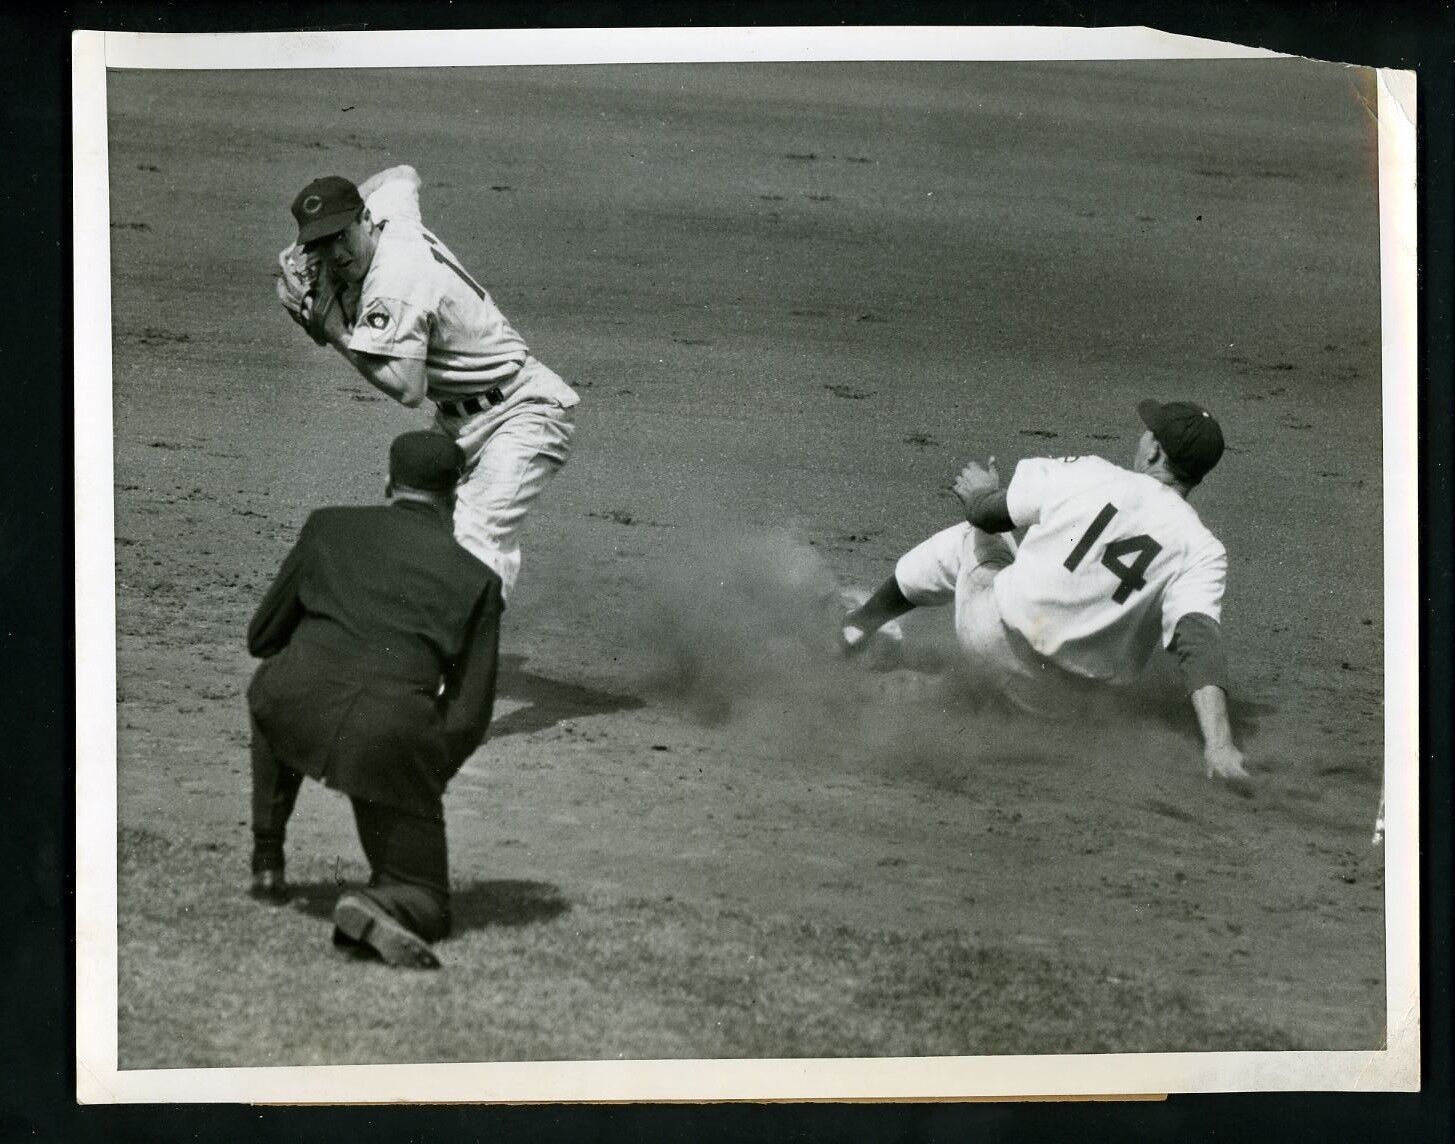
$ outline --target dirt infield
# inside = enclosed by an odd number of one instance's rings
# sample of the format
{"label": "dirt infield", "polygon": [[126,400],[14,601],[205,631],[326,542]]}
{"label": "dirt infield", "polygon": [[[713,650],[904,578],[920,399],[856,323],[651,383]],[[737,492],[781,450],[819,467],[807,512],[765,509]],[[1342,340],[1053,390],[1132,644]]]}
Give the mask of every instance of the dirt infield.
{"label": "dirt infield", "polygon": [[[530,521],[522,580],[507,614],[498,722],[447,798],[453,872],[462,889],[528,885],[588,917],[756,919],[785,958],[797,923],[993,951],[1000,964],[1124,971],[1203,1013],[1256,1014],[1280,1045],[1371,1048],[1383,1031],[1383,874],[1368,848],[1383,747],[1379,296],[1374,126],[1364,72],[1289,61],[1161,64],[625,67],[417,72],[112,74],[109,85],[118,623],[122,1067],[390,1058],[333,1048],[321,1026],[266,1051],[273,1028],[218,941],[190,941],[165,887],[190,877],[219,879],[208,917],[243,936],[272,923],[247,897],[246,620],[311,507],[378,499],[387,440],[422,417],[394,406],[291,326],[271,294],[272,255],[290,238],[288,199],[311,176],[415,164],[426,215],[544,360],[581,391],[576,454]],[[1129,461],[1143,396],[1201,400],[1223,420],[1230,451],[1192,501],[1231,554],[1226,613],[1240,733],[1260,781],[1248,800],[1203,779],[1194,721],[1163,662],[1104,725],[1068,735],[976,712],[924,670],[853,671],[822,652],[812,599],[822,584],[877,584],[903,549],[956,518],[945,485],[963,460],[1091,453]],[[405,1059],[788,1053],[804,1042],[759,1028],[754,1039],[601,1040],[515,1010],[518,1037],[480,1023],[480,1036],[409,1046]],[[320,878],[359,866],[347,804],[312,787],[301,800],[290,850]],[[316,918],[269,970],[284,976],[328,960],[326,924]],[[921,669],[948,650],[948,615],[915,614],[908,625]],[[885,1051],[904,1048],[915,1005],[882,1011]],[[478,948],[468,933],[440,947],[456,965]],[[181,992],[182,968],[215,984],[205,996]],[[1085,1047],[1120,1047],[1099,1029]],[[230,1013],[225,1050],[213,1016]]]}

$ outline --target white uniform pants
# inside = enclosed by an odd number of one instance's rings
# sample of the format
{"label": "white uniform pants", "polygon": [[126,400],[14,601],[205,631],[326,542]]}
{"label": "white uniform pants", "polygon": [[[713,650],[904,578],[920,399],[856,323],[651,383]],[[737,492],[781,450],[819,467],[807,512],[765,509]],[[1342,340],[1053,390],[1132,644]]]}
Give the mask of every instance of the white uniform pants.
{"label": "white uniform pants", "polygon": [[1066,719],[1081,714],[1099,689],[1093,682],[1077,678],[1037,656],[1026,646],[1018,649],[1001,618],[993,588],[994,578],[1014,561],[1015,547],[1009,534],[990,534],[963,522],[937,533],[902,556],[895,566],[895,578],[906,599],[917,606],[953,603],[956,635],[975,684],[1019,710],[1045,719]]}
{"label": "white uniform pants", "polygon": [[552,401],[544,400],[523,403],[501,420],[461,434],[457,440],[473,463],[458,488],[453,530],[460,544],[494,570],[502,580],[502,598],[507,600],[521,567],[520,534],[526,514],[549,480],[565,465],[574,433],[573,412]]}

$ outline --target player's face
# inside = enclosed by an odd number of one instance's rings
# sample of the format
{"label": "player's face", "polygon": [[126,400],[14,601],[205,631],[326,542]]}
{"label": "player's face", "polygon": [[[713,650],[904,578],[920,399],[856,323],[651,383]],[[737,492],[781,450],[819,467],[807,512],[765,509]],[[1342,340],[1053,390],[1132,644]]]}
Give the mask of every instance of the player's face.
{"label": "player's face", "polygon": [[[348,284],[360,283],[367,273],[374,253],[373,229],[366,216],[356,220],[343,230],[318,241],[316,248],[337,278]],[[310,249],[314,249],[316,244],[310,244]]]}
{"label": "player's face", "polygon": [[1151,464],[1152,456],[1158,447],[1154,436],[1149,428],[1142,433],[1137,448],[1133,467],[1136,472],[1146,472]]}

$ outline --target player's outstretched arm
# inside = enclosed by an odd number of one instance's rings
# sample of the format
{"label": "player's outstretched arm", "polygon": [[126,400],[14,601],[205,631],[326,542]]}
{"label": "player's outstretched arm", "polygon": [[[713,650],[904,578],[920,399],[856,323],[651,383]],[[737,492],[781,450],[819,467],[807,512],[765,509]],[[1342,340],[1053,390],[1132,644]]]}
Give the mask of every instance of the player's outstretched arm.
{"label": "player's outstretched arm", "polygon": [[1246,782],[1249,777],[1243,765],[1244,757],[1233,741],[1226,698],[1227,660],[1220,624],[1208,614],[1193,612],[1181,617],[1177,622],[1169,649],[1178,662],[1198,720],[1204,744],[1207,777]]}
{"label": "player's outstretched arm", "polygon": [[1204,742],[1204,754],[1207,778],[1246,781],[1250,778],[1244,766],[1244,757],[1233,741],[1225,693],[1220,686],[1208,684],[1191,693],[1191,700],[1196,713]]}

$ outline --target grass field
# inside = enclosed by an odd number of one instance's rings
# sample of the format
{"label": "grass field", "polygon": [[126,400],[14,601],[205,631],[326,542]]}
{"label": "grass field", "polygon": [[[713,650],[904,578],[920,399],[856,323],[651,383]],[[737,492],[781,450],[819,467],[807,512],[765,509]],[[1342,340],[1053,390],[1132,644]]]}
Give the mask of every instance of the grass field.
{"label": "grass field", "polygon": [[[113,73],[109,84],[117,561],[121,1066],[1373,1047],[1383,1038],[1382,868],[1366,844],[1378,796],[1383,737],[1378,244],[1368,77],[1350,68],[1279,63],[633,67],[325,73]],[[296,332],[272,299],[272,255],[290,237],[289,198],[315,174],[365,175],[399,161],[422,171],[425,217],[488,287],[540,357],[581,391],[576,454],[531,519],[521,583],[507,616],[497,725],[446,798],[460,931],[440,947],[443,973],[408,977],[337,957],[328,942],[331,896],[363,868],[346,805],[307,789],[289,845],[300,901],[276,911],[247,900],[246,620],[311,507],[378,499],[387,440],[417,422]],[[825,655],[811,599],[823,584],[874,585],[902,550],[955,518],[944,487],[963,460],[1091,453],[1129,460],[1140,397],[1195,398],[1219,413],[1231,447],[1192,503],[1230,551],[1229,631],[1236,723],[1259,779],[1249,799],[1203,779],[1192,717],[1163,661],[1095,727],[1038,729],[983,711],[954,688],[946,614],[911,616],[908,666],[862,673]],[[302,84],[321,113],[303,125],[295,113]]]}
{"label": "grass field", "polygon": [[[359,881],[367,870],[305,861],[298,903],[285,910],[237,908],[235,863],[220,848],[179,848],[138,831],[123,836],[124,937],[132,958],[151,967],[120,1010],[121,1032],[128,1042],[165,1043],[176,1035],[174,1014],[206,1009],[210,1020],[194,1033],[189,1063],[200,1067],[410,1061],[899,1056],[1118,1051],[1264,1050],[1295,1048],[1288,1036],[1255,1010],[1214,1010],[1194,993],[1093,961],[975,942],[953,928],[911,934],[774,918],[664,898],[567,900],[553,887],[527,882],[480,882],[460,887],[461,934],[448,944],[449,973],[403,973],[324,950],[317,940],[320,922],[329,919],[341,878]],[[248,988],[217,990],[218,965]],[[269,1037],[256,1037],[260,1005],[268,1009]]]}

